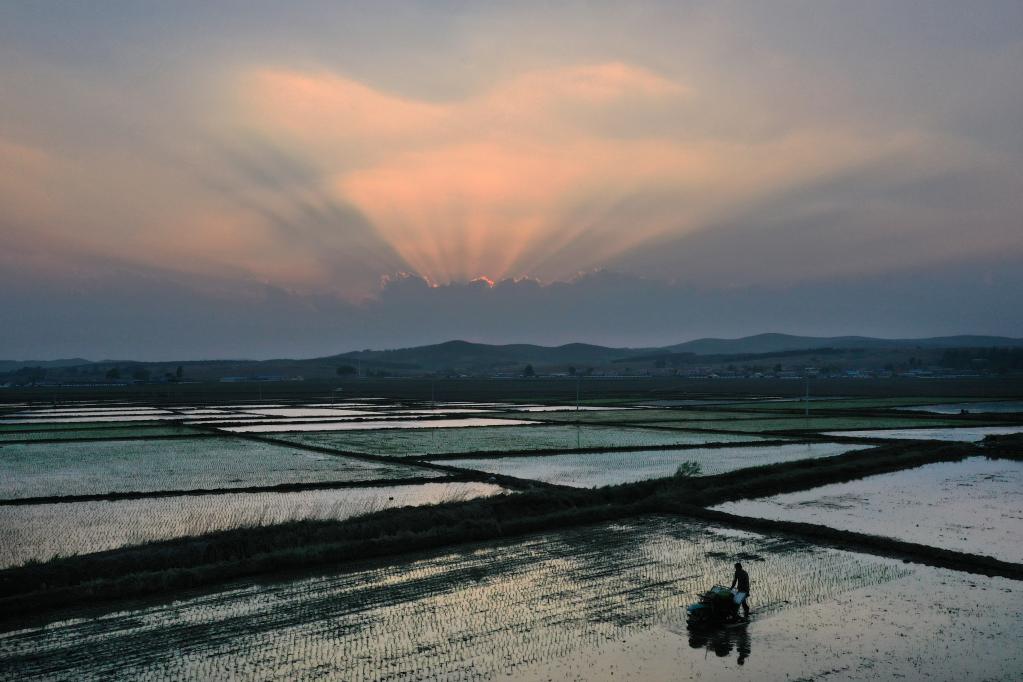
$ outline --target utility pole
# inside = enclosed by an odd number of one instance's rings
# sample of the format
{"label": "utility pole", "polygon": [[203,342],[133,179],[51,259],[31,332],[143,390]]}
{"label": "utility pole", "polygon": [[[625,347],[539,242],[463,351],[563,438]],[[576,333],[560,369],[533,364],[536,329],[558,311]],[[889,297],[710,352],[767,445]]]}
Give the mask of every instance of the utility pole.
{"label": "utility pole", "polygon": [[808,418],[809,414],[809,372],[804,369],[805,377],[805,387],[804,410],[804,417]]}

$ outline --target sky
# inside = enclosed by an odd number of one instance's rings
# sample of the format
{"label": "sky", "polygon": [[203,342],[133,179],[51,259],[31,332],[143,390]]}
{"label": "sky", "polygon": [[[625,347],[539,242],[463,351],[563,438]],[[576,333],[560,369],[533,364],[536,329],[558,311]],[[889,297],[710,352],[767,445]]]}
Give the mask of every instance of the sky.
{"label": "sky", "polygon": [[39,2],[0,3],[0,357],[15,359],[87,358],[152,359],[307,357],[356,349],[401,347],[449,340],[654,346],[697,338],[775,332],[913,337],[963,333],[1023,336],[1023,4],[1013,1],[788,2],[372,2]]}

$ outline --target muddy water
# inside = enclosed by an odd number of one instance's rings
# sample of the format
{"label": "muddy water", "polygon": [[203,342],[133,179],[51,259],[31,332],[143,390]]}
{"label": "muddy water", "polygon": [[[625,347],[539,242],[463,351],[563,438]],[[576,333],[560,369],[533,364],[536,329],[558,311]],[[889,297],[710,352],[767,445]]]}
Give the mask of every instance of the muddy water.
{"label": "muddy water", "polygon": [[[1018,646],[1019,584],[909,566],[892,561],[747,534],[720,531],[673,519],[652,519],[536,536],[388,566],[369,566],[349,573],[273,583],[244,583],[216,592],[126,611],[96,614],[0,634],[0,668],[15,679],[384,679],[388,680],[549,679],[772,679],[825,676],[873,678],[932,673],[935,679],[1014,679],[1023,665]],[[754,622],[726,639],[693,638],[682,625],[682,610],[692,593],[728,579],[736,557],[746,562],[753,580]]]}
{"label": "muddy water", "polygon": [[938,463],[846,483],[823,486],[811,490],[759,499],[720,504],[717,509],[744,516],[817,523],[841,529],[874,534],[966,552],[988,555],[1006,561],[1023,563],[1023,462],[975,457],[959,462]]}

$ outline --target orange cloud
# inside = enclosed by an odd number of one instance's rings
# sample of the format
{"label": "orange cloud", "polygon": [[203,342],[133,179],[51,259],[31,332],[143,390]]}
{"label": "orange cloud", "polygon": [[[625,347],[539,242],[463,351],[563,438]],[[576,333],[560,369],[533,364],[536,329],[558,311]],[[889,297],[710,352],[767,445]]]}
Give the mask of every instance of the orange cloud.
{"label": "orange cloud", "polygon": [[920,145],[910,135],[867,136],[857,130],[808,129],[782,136],[740,141],[666,131],[641,135],[614,132],[647,115],[681,116],[700,104],[698,93],[668,78],[634,66],[613,62],[527,72],[465,99],[437,104],[388,94],[335,74],[261,69],[243,80],[242,101],[264,134],[285,139],[328,171],[324,190],[357,207],[368,218],[380,236],[420,274],[439,283],[481,275],[497,278],[527,275],[560,276],[601,263],[646,241],[705,228],[776,193],[898,153],[912,152]]}
{"label": "orange cloud", "polygon": [[302,73],[277,69],[261,69],[243,78],[242,89],[255,95],[246,105],[256,106],[261,122],[277,130],[314,142],[326,133],[333,139],[355,137],[407,136],[436,126],[446,115],[445,107],[402,98],[377,91],[356,81],[327,73]]}
{"label": "orange cloud", "polygon": [[58,161],[43,150],[0,137],[0,203],[7,222],[36,223],[44,216],[52,216],[52,205],[55,199],[55,180],[60,169]]}

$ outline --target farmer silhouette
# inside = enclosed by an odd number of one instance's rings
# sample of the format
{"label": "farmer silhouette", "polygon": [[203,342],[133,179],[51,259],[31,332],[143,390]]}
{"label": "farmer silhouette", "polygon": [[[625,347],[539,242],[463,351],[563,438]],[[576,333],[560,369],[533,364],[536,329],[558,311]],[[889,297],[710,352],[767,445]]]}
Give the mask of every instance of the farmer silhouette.
{"label": "farmer silhouette", "polygon": [[737,606],[741,605],[744,612],[744,618],[748,619],[749,615],[749,606],[747,600],[750,589],[750,582],[748,573],[742,567],[741,563],[735,563],[735,573],[730,588],[735,590],[734,602]]}
{"label": "farmer silhouette", "polygon": [[751,647],[749,635],[746,628],[740,628],[736,634],[736,647],[738,651],[737,664],[742,666],[751,653]]}

